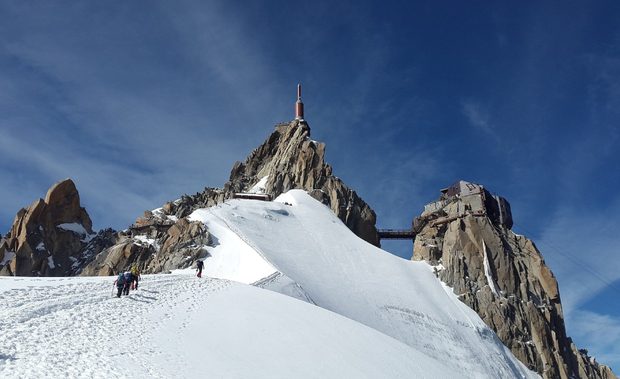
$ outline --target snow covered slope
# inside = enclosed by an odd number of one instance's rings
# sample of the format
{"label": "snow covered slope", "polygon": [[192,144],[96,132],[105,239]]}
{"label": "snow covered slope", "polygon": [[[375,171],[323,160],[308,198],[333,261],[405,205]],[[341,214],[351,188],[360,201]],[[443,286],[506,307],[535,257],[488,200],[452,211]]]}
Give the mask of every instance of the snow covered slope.
{"label": "snow covered slope", "polygon": [[238,378],[539,378],[513,357],[486,325],[433,276],[427,263],[402,260],[363,241],[350,232],[330,210],[301,191],[291,191],[274,202],[232,200],[217,207],[195,211],[190,218],[205,222],[216,244],[210,247],[203,274],[214,278],[196,278],[191,270],[145,277],[140,289],[121,299],[112,296],[114,278],[0,278],[0,378],[63,377],[187,378],[191,377]]}
{"label": "snow covered slope", "polygon": [[0,278],[0,377],[7,378],[318,378],[458,378],[463,377],[414,349],[368,327],[331,312],[271,291],[228,281],[177,274],[145,276],[140,289],[121,299],[112,298],[112,278]]}
{"label": "snow covered slope", "polygon": [[[313,199],[303,191],[295,190],[282,195],[273,203],[245,200],[230,201],[217,207],[196,211],[191,217],[211,224],[220,223],[236,233],[243,242],[277,269],[281,276],[272,276],[273,281],[261,282],[261,286],[289,294],[292,287],[298,288],[294,297],[307,298],[310,302],[368,326],[400,341],[430,357],[442,362],[451,369],[472,378],[535,378],[539,376],[523,366],[474,312],[461,302],[433,276],[431,269],[426,263],[406,261],[373,246],[356,237],[329,209]],[[209,267],[209,259],[204,263]]]}

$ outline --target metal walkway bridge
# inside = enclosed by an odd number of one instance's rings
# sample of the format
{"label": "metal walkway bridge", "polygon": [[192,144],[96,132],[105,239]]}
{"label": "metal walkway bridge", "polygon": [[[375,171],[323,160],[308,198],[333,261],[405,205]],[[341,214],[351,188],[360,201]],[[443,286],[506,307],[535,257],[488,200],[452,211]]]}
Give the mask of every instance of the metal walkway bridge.
{"label": "metal walkway bridge", "polygon": [[395,239],[414,240],[417,233],[410,229],[378,229],[377,231],[380,239]]}

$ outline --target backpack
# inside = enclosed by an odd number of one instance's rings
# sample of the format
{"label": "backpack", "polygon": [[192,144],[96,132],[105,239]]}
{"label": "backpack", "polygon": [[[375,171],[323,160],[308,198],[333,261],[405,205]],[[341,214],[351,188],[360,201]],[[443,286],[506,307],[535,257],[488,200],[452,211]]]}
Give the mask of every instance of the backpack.
{"label": "backpack", "polygon": [[120,273],[117,280],[117,285],[123,285],[125,281],[125,277],[123,273]]}
{"label": "backpack", "polygon": [[131,282],[132,280],[132,276],[131,271],[130,273],[129,271],[124,274],[125,282]]}

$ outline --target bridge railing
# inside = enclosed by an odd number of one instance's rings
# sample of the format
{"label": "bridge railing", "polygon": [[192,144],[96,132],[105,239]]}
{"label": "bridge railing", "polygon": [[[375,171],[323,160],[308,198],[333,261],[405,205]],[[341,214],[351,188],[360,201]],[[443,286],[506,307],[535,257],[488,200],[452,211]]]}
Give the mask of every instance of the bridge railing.
{"label": "bridge railing", "polygon": [[415,239],[416,234],[413,230],[409,229],[378,229],[377,231],[380,239]]}

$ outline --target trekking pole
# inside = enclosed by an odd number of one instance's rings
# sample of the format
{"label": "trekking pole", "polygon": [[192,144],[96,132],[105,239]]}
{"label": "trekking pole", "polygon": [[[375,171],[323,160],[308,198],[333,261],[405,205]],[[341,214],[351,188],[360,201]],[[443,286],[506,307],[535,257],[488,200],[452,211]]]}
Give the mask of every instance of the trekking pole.
{"label": "trekking pole", "polygon": [[115,285],[113,282],[113,288],[112,295],[114,296],[115,295],[114,290],[115,292]]}

